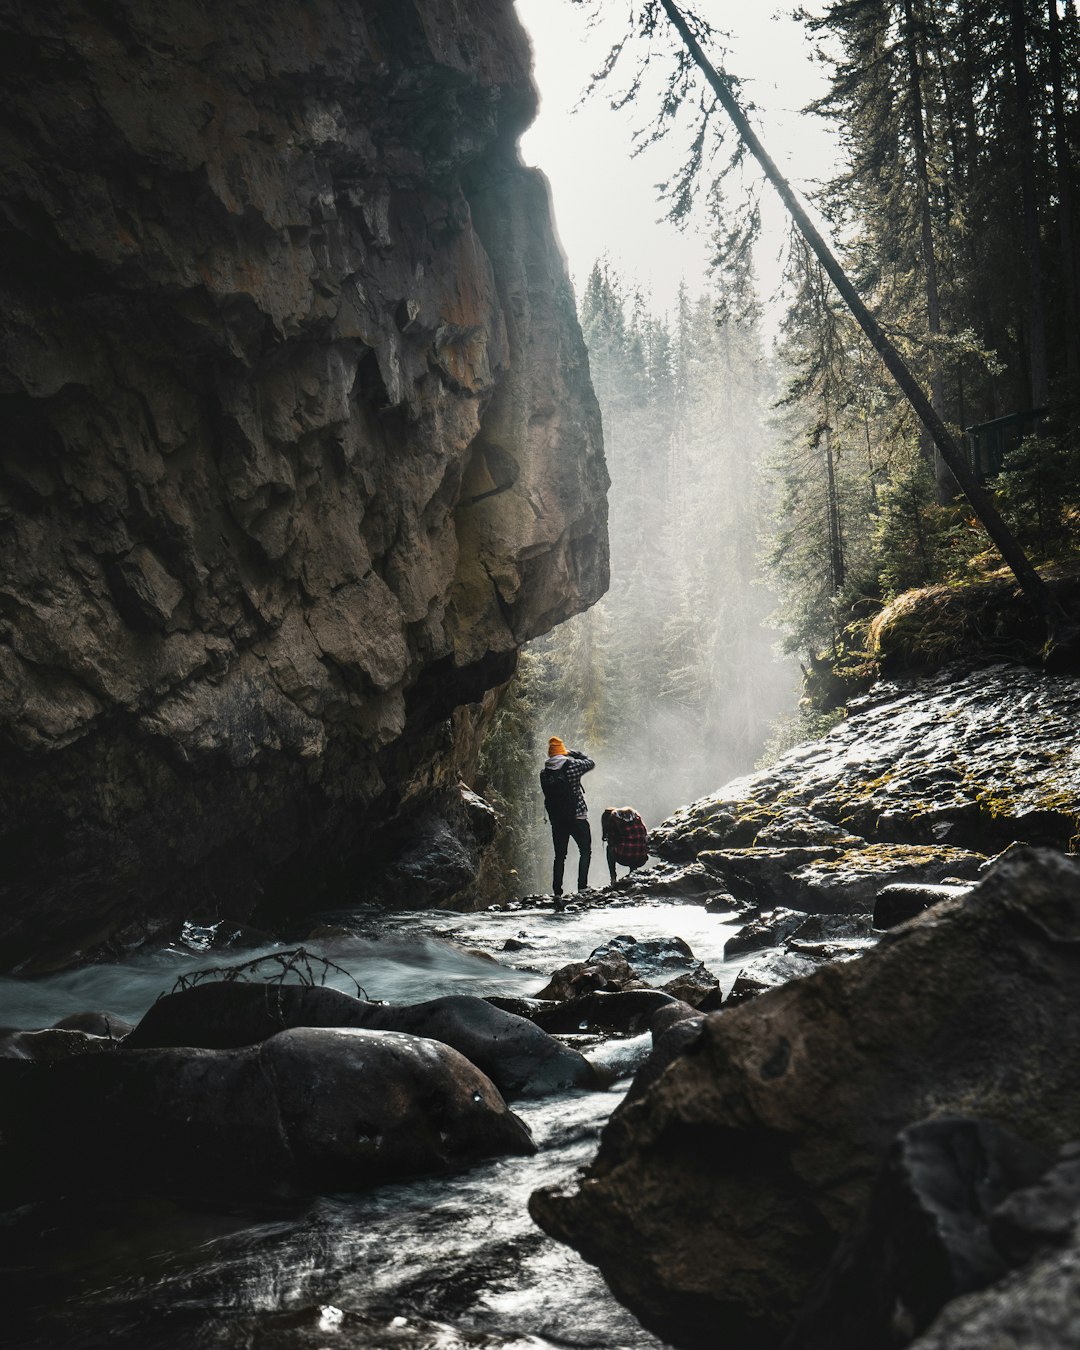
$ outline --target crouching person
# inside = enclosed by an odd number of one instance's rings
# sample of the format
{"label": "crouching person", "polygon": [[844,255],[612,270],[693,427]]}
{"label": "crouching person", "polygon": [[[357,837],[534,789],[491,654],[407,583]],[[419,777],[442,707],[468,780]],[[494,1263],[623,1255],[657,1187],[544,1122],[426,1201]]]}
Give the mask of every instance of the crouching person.
{"label": "crouching person", "polygon": [[621,864],[631,871],[644,865],[648,860],[647,830],[640,814],[631,807],[605,809],[601,817],[602,837],[607,843],[607,859],[611,884],[616,883],[616,864]]}

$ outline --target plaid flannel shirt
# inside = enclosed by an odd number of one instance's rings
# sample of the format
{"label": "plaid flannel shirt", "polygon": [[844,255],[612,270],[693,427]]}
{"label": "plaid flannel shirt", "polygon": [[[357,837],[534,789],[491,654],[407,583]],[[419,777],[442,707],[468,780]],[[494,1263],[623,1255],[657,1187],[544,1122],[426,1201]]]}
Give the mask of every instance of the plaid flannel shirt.
{"label": "plaid flannel shirt", "polygon": [[[575,793],[575,816],[579,819],[587,818],[587,804],[580,780],[585,773],[595,768],[595,762],[580,751],[573,751],[564,757],[552,757],[555,759],[564,758],[565,771]],[[552,758],[546,762],[553,767]]]}
{"label": "plaid flannel shirt", "polygon": [[648,834],[645,824],[637,812],[627,815],[620,812],[612,812],[607,818],[606,827],[608,840],[615,861],[627,866],[637,866],[647,860],[648,855],[647,840]]}

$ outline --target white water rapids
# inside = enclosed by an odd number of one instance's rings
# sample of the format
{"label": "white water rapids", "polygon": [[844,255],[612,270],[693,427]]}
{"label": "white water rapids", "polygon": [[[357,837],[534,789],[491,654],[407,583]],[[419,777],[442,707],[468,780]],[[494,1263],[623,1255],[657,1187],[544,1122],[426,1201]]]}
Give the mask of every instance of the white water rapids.
{"label": "white water rapids", "polygon": [[[326,1350],[448,1350],[476,1346],[526,1350],[571,1346],[613,1350],[643,1350],[661,1345],[613,1300],[597,1271],[535,1228],[527,1213],[528,1194],[539,1186],[563,1179],[593,1155],[600,1130],[650,1045],[648,1037],[580,1045],[589,1057],[618,1067],[624,1076],[610,1089],[511,1103],[533,1131],[540,1150],[533,1158],[507,1158],[451,1175],[261,1207],[157,1197],[49,1201],[0,1216],[0,1261],[9,1346],[32,1350],[75,1350],[127,1346],[158,1350],[197,1346]],[[371,998],[407,1004],[447,994],[535,995],[555,969],[622,933],[643,939],[679,936],[729,988],[739,963],[724,965],[723,945],[737,927],[695,905],[662,903],[554,914],[550,911],[330,915],[351,933],[305,945],[346,969]],[[133,1022],[181,973],[258,956],[260,951],[200,953],[176,947],[113,965],[96,965],[34,981],[0,979],[0,1025],[39,1028],[77,1011],[103,1010]],[[328,982],[355,993],[349,981],[332,973]]]}

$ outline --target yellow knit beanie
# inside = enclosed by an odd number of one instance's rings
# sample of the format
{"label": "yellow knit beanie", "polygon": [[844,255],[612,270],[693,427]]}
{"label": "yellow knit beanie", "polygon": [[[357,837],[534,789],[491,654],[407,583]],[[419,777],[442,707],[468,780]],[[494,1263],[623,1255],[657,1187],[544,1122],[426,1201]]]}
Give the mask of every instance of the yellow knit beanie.
{"label": "yellow knit beanie", "polygon": [[549,739],[548,750],[549,757],[567,754],[567,749],[563,741],[558,736],[554,736]]}

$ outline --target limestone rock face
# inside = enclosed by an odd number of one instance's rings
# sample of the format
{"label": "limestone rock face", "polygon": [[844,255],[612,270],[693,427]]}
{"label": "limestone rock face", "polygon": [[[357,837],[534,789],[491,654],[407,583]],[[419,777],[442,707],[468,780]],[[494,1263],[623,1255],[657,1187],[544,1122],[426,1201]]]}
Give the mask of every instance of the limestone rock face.
{"label": "limestone rock face", "polygon": [[[108,941],[135,940],[193,911],[233,917],[341,892],[415,905],[475,900],[483,841],[457,785],[475,755],[485,693],[512,674],[519,645],[593,602],[607,587],[606,484],[598,412],[544,179],[520,164],[515,141],[535,110],[527,41],[508,0],[335,0],[95,5],[89,0],[0,1],[0,33],[6,52],[0,149],[0,392],[5,426],[0,466],[0,967],[41,968]],[[438,842],[431,868],[388,870],[412,841],[416,818]]]}

